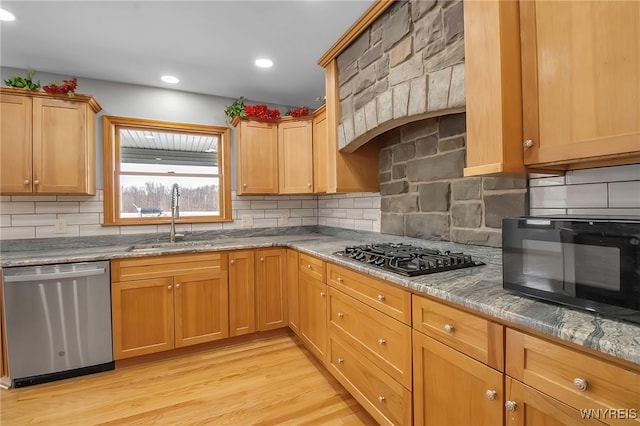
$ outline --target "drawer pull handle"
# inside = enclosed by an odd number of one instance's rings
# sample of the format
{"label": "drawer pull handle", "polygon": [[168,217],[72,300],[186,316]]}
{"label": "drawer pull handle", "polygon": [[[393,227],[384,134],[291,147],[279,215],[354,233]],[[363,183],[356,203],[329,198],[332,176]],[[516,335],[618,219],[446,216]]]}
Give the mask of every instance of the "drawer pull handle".
{"label": "drawer pull handle", "polygon": [[338,312],[337,315],[339,318],[343,318],[344,317],[344,313],[342,312]]}
{"label": "drawer pull handle", "polygon": [[381,302],[385,300],[385,296],[381,294],[378,294],[377,296],[377,300]]}
{"label": "drawer pull handle", "polygon": [[324,292],[320,292],[320,296],[323,297],[327,296],[326,295],[326,293]]}
{"label": "drawer pull handle", "polygon": [[337,360],[338,364],[342,364],[344,363],[344,359],[342,358],[337,358]]}
{"label": "drawer pull handle", "polygon": [[380,345],[384,345],[386,344],[386,340],[382,338],[378,339],[378,344]]}
{"label": "drawer pull handle", "polygon": [[338,277],[337,280],[340,284],[341,283],[343,282],[343,278],[342,277]]}
{"label": "drawer pull handle", "polygon": [[574,378],[573,381],[573,383],[576,389],[581,392],[585,392],[587,390],[588,386],[588,385],[587,381],[581,378]]}
{"label": "drawer pull handle", "polygon": [[310,264],[308,264],[307,267],[308,269],[312,269],[312,265]]}
{"label": "drawer pull handle", "polygon": [[382,403],[385,401],[385,397],[383,396],[378,396],[378,400],[381,404]]}
{"label": "drawer pull handle", "polygon": [[498,393],[494,390],[488,389],[485,394],[488,400],[494,400],[497,394]]}
{"label": "drawer pull handle", "polygon": [[506,407],[508,411],[513,412],[517,411],[516,410],[517,405],[515,401],[513,401],[509,400],[505,402],[505,407]]}
{"label": "drawer pull handle", "polygon": [[454,326],[450,324],[445,324],[444,327],[443,326],[445,332],[449,333],[449,334],[453,332],[454,328]]}

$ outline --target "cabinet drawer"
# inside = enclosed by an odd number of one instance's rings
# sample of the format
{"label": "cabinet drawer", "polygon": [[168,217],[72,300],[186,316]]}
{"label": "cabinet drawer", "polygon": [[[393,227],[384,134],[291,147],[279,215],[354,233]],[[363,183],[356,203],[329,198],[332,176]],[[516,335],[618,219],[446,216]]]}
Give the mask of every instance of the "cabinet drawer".
{"label": "cabinet drawer", "polygon": [[329,368],[331,372],[338,380],[365,409],[381,424],[410,425],[411,421],[412,396],[410,391],[394,380],[373,364],[362,358],[362,356],[337,336],[330,336],[330,357]]}
{"label": "cabinet drawer", "polygon": [[504,350],[503,327],[480,317],[465,312],[419,296],[413,295],[413,328],[441,342],[462,352],[467,355],[500,371],[504,371]]}
{"label": "cabinet drawer", "polygon": [[407,388],[411,388],[412,379],[411,364],[411,328],[404,324],[335,289],[329,287],[329,321],[331,333],[340,333],[343,339],[361,352],[361,356],[372,362]]}
{"label": "cabinet drawer", "polygon": [[311,278],[315,279],[324,283],[325,281],[325,262],[321,260],[306,254],[300,253],[298,262],[299,268],[299,273],[309,276]]}
{"label": "cabinet drawer", "polygon": [[219,272],[223,270],[227,270],[227,254],[218,252],[216,253],[194,253],[156,256],[122,259],[116,259],[111,261],[111,275],[112,281],[127,281],[187,274],[206,272]]}
{"label": "cabinet drawer", "polygon": [[[632,371],[591,356],[508,328],[506,335],[507,349],[506,371],[508,375],[548,395],[577,409],[640,409],[640,373]],[[634,420],[624,419],[607,419],[609,424],[633,424],[640,425],[640,417]]]}
{"label": "cabinet drawer", "polygon": [[393,286],[381,280],[332,264],[328,264],[327,271],[330,285],[374,308],[385,313],[390,316],[409,325],[411,324],[411,294],[407,291]]}

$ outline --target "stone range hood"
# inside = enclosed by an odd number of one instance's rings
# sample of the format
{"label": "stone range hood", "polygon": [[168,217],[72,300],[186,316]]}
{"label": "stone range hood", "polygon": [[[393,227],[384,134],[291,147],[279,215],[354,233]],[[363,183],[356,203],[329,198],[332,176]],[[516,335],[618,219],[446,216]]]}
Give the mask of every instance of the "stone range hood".
{"label": "stone range hood", "polygon": [[465,81],[463,23],[463,2],[420,1],[396,2],[338,56],[340,110],[341,114],[338,130],[338,148],[343,152],[353,152],[366,143],[389,130],[410,122],[465,111]]}
{"label": "stone range hood", "polygon": [[353,152],[367,143],[379,145],[379,171],[381,202],[381,232],[412,237],[493,246],[501,246],[501,218],[523,216],[527,210],[527,181],[525,175],[463,178],[466,153],[464,18],[462,1],[411,0],[394,2],[364,30],[337,57],[340,114],[338,126],[338,148],[345,153]]}

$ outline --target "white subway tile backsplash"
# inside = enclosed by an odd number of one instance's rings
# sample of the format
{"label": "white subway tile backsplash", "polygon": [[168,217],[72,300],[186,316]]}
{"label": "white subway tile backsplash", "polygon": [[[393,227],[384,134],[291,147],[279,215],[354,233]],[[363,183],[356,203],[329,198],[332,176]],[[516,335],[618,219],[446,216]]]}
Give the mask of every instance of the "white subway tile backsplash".
{"label": "white subway tile backsplash", "polygon": [[0,205],[0,214],[30,214],[35,213],[35,202],[2,202]]}
{"label": "white subway tile backsplash", "polygon": [[[72,201],[76,202],[91,201],[99,201],[98,197],[94,196],[86,196],[70,195],[66,196],[61,195],[57,196],[57,200],[53,200],[55,201]],[[45,201],[43,200],[36,200],[39,201]]]}
{"label": "white subway tile backsplash", "polygon": [[0,195],[0,202],[10,202],[11,200],[11,196],[7,195]]}
{"label": "white subway tile backsplash", "polygon": [[278,201],[277,204],[277,208],[301,208],[302,204],[302,200],[286,200],[284,201]]}
{"label": "white subway tile backsplash", "polygon": [[347,218],[358,219],[363,219],[363,213],[362,209],[347,209],[346,212],[346,216]]}
{"label": "white subway tile backsplash", "polygon": [[273,227],[277,227],[278,225],[278,219],[272,218],[266,218],[262,219],[254,219],[253,222],[253,227],[256,228]]}
{"label": "white subway tile backsplash", "polygon": [[58,217],[66,220],[67,224],[99,224],[99,213],[78,213],[76,214],[59,214]]}
{"label": "white subway tile backsplash", "polygon": [[302,208],[300,209],[291,209],[290,212],[290,216],[293,217],[310,217],[314,216],[314,209],[312,208]]}
{"label": "white subway tile backsplash", "polygon": [[339,227],[350,229],[355,229],[355,220],[353,219],[339,219]]}
{"label": "white subway tile backsplash", "polygon": [[279,218],[283,216],[288,217],[290,216],[290,211],[287,209],[271,209],[269,210],[265,210],[264,213],[264,217],[262,218]]}
{"label": "white subway tile backsplash", "polygon": [[567,209],[567,214],[572,215],[611,215],[618,216],[616,215],[627,216],[640,216],[640,208],[604,208],[600,209]]}
{"label": "white subway tile backsplash", "polygon": [[609,207],[636,208],[640,208],[640,180],[636,181],[618,182],[609,183]]}
{"label": "white subway tile backsplash", "polygon": [[353,207],[356,208],[372,208],[373,204],[373,198],[371,197],[363,197],[359,198],[355,198]]}
{"label": "white subway tile backsplash", "polygon": [[344,198],[346,199],[342,199],[338,200],[338,207],[342,209],[353,209],[354,207],[354,198]]}
{"label": "white subway tile backsplash", "polygon": [[57,201],[57,197],[54,195],[15,195],[11,196],[11,202],[33,201]]}
{"label": "white subway tile backsplash", "polygon": [[131,234],[154,233],[158,232],[158,225],[133,225],[131,226],[124,226],[120,227],[120,233],[124,235],[125,234]]}
{"label": "white subway tile backsplash", "polygon": [[68,225],[65,233],[57,233],[55,226],[36,226],[36,238],[42,238],[65,237],[76,237],[80,236],[79,229],[79,225]]}
{"label": "white subway tile backsplash", "polygon": [[302,217],[302,226],[311,226],[318,225],[319,223],[319,218],[314,216],[315,217]]}
{"label": "white subway tile backsplash", "polygon": [[6,240],[13,239],[26,239],[35,238],[36,234],[35,233],[35,227],[14,227],[10,228],[0,228],[0,239]]}
{"label": "white subway tile backsplash", "polygon": [[565,185],[565,176],[558,176],[556,177],[547,177],[532,179],[529,180],[529,186],[531,187],[544,186]]}
{"label": "white subway tile backsplash", "polygon": [[104,226],[97,224],[79,224],[79,230],[80,236],[108,235],[120,235],[120,228],[117,226]]}
{"label": "white subway tile backsplash", "polygon": [[608,203],[607,190],[607,184],[600,184],[575,185],[559,186],[537,187],[530,188],[530,208],[594,208],[607,207]]}
{"label": "white subway tile backsplash", "polygon": [[284,225],[280,219],[278,219],[278,226],[289,226],[287,227],[296,226],[302,226],[302,218],[298,217],[291,217],[286,220],[286,224],[285,222]]}
{"label": "white subway tile backsplash", "polygon": [[36,213],[40,214],[41,213],[79,213],[79,202],[36,202]]}
{"label": "white subway tile backsplash", "polygon": [[302,202],[301,207],[305,209],[308,208],[317,208],[318,206],[318,200],[312,199],[303,199]]}
{"label": "white subway tile backsplash", "polygon": [[11,215],[0,215],[0,227],[11,227]]}
{"label": "white subway tile backsplash", "polygon": [[56,214],[33,214],[17,215],[11,215],[11,226],[15,227],[26,226],[53,226],[57,216]]}
{"label": "white subway tile backsplash", "polygon": [[217,230],[221,230],[223,229],[223,225],[222,221],[217,223],[195,223],[191,225],[192,227],[192,232],[205,231]]}
{"label": "white subway tile backsplash", "polygon": [[339,200],[337,199],[330,199],[326,201],[325,207],[330,208],[338,208],[339,206]]}
{"label": "white subway tile backsplash", "polygon": [[567,210],[565,209],[553,209],[551,208],[547,209],[543,209],[534,208],[530,209],[530,215],[533,216],[540,216],[559,215],[563,215],[567,214]]}
{"label": "white subway tile backsplash", "polygon": [[609,182],[632,181],[640,180],[640,163],[631,165],[608,167],[569,171],[566,174],[566,182],[571,185],[576,184]]}
{"label": "white subway tile backsplash", "polygon": [[82,213],[88,213],[92,212],[97,213],[102,213],[103,211],[103,202],[101,201],[84,201],[79,203],[79,211]]}
{"label": "white subway tile backsplash", "polygon": [[274,209],[278,208],[278,202],[276,201],[251,201],[251,209]]}

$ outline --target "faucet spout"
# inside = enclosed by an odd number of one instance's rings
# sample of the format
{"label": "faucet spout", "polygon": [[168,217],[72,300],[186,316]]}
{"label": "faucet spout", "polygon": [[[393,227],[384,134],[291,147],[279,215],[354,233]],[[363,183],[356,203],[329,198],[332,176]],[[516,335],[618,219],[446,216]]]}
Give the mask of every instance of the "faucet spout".
{"label": "faucet spout", "polygon": [[179,218],[179,203],[180,195],[178,183],[174,183],[171,190],[171,215],[170,238],[170,242],[173,243],[175,242],[177,237],[183,237],[183,234],[177,234],[175,228],[175,220]]}

